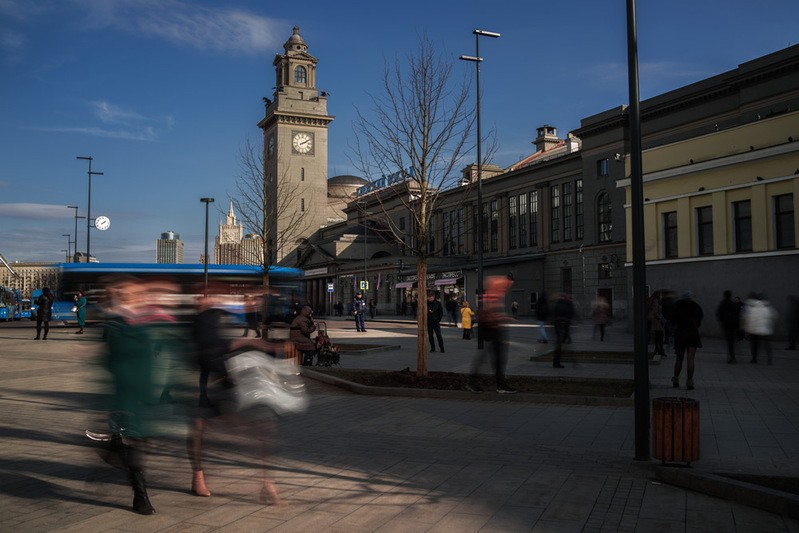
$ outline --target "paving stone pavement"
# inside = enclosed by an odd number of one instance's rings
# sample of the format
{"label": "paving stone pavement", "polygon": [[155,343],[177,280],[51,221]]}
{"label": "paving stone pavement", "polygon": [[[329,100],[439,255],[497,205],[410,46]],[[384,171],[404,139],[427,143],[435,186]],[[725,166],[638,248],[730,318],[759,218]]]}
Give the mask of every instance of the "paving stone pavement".
{"label": "paving stone pavement", "polygon": [[[667,531],[799,531],[799,521],[736,503],[657,482],[652,474],[659,461],[635,461],[633,408],[508,402],[492,392],[474,396],[473,400],[360,396],[309,379],[310,406],[307,412],[280,418],[270,469],[285,505],[259,504],[260,470],[256,442],[247,426],[212,425],[208,432],[205,471],[213,497],[199,498],[190,494],[191,473],[185,451],[186,419],[178,404],[170,406],[163,437],[152,440],[148,463],[149,494],[158,513],[141,517],[130,510],[132,496],[124,475],[101,461],[83,434],[85,428],[102,428],[108,381],[98,362],[102,345],[96,327],[79,339],[66,329],[55,328],[46,342],[32,340],[32,324],[0,324],[2,371],[0,375],[0,525],[4,531],[283,531],[378,532]],[[696,391],[672,390],[669,380],[673,355],[650,367],[650,397],[680,395],[701,401],[701,458],[691,466],[696,470],[777,473],[799,477],[799,360],[776,343],[774,365],[727,365],[719,343],[709,338],[697,361]],[[396,370],[416,365],[414,325],[388,316],[386,320],[367,322],[367,333],[356,333],[351,321],[328,320],[332,341],[398,345],[395,350],[343,357],[342,366]],[[632,365],[569,363],[561,370],[529,359],[550,347],[535,343],[535,325],[521,321],[513,324],[508,373],[550,376],[632,377]],[[457,328],[445,328],[446,354],[430,355],[430,370],[467,371],[477,342],[463,341]],[[574,332],[574,349],[629,350],[633,340],[622,323],[610,329],[605,343],[591,340],[590,326],[577,326]]]}

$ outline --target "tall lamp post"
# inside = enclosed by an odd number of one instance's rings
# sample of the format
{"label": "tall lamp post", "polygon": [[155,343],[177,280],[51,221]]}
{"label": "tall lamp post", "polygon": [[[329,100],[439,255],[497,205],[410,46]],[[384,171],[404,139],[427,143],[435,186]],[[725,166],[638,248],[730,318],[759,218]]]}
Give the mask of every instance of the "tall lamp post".
{"label": "tall lamp post", "polygon": [[208,296],[208,232],[209,210],[209,204],[215,202],[214,198],[205,197],[200,199],[201,202],[205,203],[205,223],[204,246],[204,254],[203,258],[204,268],[204,296]]}
{"label": "tall lamp post", "polygon": [[87,215],[86,217],[87,221],[87,241],[86,245],[87,249],[86,258],[86,262],[90,263],[90,233],[92,221],[91,216],[91,179],[93,175],[104,175],[104,172],[92,172],[92,165],[93,157],[89,156],[77,156],[76,159],[88,161],[88,192]]}
{"label": "tall lamp post", "polygon": [[[458,59],[474,62],[476,67],[476,111],[477,133],[477,176],[478,230],[478,256],[477,279],[477,312],[479,317],[482,310],[483,304],[483,250],[484,246],[483,227],[482,177],[481,128],[480,99],[481,95],[480,84],[480,64],[482,60],[479,51],[480,36],[499,38],[501,34],[478,29],[473,30],[476,48],[475,56],[467,56],[463,55]],[[484,341],[481,334],[481,328],[477,328],[477,344],[479,349],[484,348]]]}
{"label": "tall lamp post", "polygon": [[71,246],[72,242],[71,238],[71,234],[63,234],[61,235],[67,237],[68,248],[66,251],[66,263],[70,262],[69,258],[71,251]]}
{"label": "tall lamp post", "polygon": [[78,211],[79,207],[70,205],[69,204],[68,208],[75,210],[74,219],[75,217],[75,224],[74,237],[75,235],[74,244],[74,253],[72,256],[72,262],[74,262],[75,255],[77,254],[78,248],[77,238],[78,234],[78,219],[83,217],[78,217]]}

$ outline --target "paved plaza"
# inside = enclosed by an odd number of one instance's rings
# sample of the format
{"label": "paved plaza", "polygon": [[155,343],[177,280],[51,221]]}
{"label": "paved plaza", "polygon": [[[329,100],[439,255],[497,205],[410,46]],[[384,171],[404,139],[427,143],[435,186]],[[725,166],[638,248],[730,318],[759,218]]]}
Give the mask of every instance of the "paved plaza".
{"label": "paved plaza", "polygon": [[[284,504],[266,506],[258,502],[260,467],[254,443],[245,428],[216,425],[208,430],[205,472],[213,497],[199,498],[190,494],[191,472],[185,450],[186,420],[177,404],[170,409],[162,437],[152,442],[148,463],[149,493],[158,514],[144,517],[131,512],[132,493],[122,472],[104,464],[83,434],[86,428],[103,428],[107,381],[99,361],[102,345],[98,327],[78,337],[68,328],[53,328],[47,341],[35,341],[32,323],[0,324],[2,371],[0,375],[0,428],[2,432],[0,526],[5,531],[199,531],[351,532],[696,531],[799,531],[799,520],[658,481],[654,473],[661,461],[634,461],[634,407],[605,407],[512,401],[493,392],[448,398],[360,395],[307,379],[311,402],[307,412],[280,418],[271,470]],[[701,458],[690,466],[671,467],[698,473],[726,472],[799,477],[799,354],[774,343],[774,365],[749,364],[748,346],[740,344],[739,364],[728,365],[719,339],[706,339],[697,357],[696,391],[674,390],[670,382],[674,353],[650,367],[650,397],[681,396],[697,399],[701,407]],[[343,367],[394,370],[416,367],[414,323],[388,316],[385,320],[367,321],[367,333],[356,333],[352,322],[333,318],[327,322],[333,343],[366,343],[396,348],[342,357]],[[523,320],[512,323],[508,374],[632,379],[633,365],[572,362],[567,355],[564,369],[529,359],[552,348],[535,342],[536,325]],[[430,354],[429,370],[467,372],[477,343],[461,339],[460,329],[444,328],[446,353]],[[623,322],[610,326],[605,343],[593,340],[590,323],[576,325],[570,350],[631,350],[632,338]]]}

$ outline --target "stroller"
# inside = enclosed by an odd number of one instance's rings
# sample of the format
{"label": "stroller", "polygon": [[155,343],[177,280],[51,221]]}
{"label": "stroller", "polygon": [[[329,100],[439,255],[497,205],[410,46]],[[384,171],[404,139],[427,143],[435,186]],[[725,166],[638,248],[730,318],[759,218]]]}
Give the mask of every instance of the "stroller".
{"label": "stroller", "polygon": [[325,322],[317,322],[318,329],[316,339],[315,337],[317,361],[316,365],[321,366],[330,367],[334,365],[340,365],[339,347],[333,345],[327,333],[327,327]]}

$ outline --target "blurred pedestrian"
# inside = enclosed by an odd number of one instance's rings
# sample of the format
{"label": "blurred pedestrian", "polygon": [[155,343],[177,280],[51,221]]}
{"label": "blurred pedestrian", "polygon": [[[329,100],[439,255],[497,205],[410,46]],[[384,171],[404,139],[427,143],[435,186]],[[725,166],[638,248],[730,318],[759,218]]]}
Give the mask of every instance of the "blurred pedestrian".
{"label": "blurred pedestrian", "polygon": [[37,308],[36,313],[36,336],[34,340],[39,340],[43,329],[44,329],[44,334],[41,340],[46,340],[49,332],[49,322],[52,316],[53,295],[48,287],[42,288],[42,294],[37,298],[36,303]]}
{"label": "blurred pedestrian", "polygon": [[655,291],[652,296],[649,307],[648,314],[652,336],[654,343],[654,350],[653,355],[657,355],[666,356],[664,349],[664,320],[661,303],[661,291]]}
{"label": "blurred pedestrian", "polygon": [[435,293],[428,293],[426,311],[427,309],[427,322],[428,338],[430,345],[430,352],[436,352],[435,345],[435,341],[437,338],[441,354],[445,352],[444,348],[440,322],[443,317],[444,311],[440,301],[435,298]]}
{"label": "blurred pedestrian", "polygon": [[730,290],[723,291],[723,299],[719,304],[716,311],[716,318],[722,328],[727,346],[728,355],[727,364],[733,364],[736,362],[735,355],[735,344],[737,337],[740,324],[741,307],[734,302],[732,298],[732,294]]}
{"label": "blurred pedestrian", "polygon": [[759,354],[759,348],[761,344],[764,346],[767,356],[767,364],[772,365],[772,352],[770,343],[770,339],[773,334],[778,313],[762,294],[757,294],[751,293],[745,302],[743,310],[743,318],[744,328],[750,340],[751,358],[751,363],[757,363],[757,358]]}
{"label": "blurred pedestrian", "polygon": [[664,344],[674,344],[674,326],[672,325],[671,316],[673,312],[676,301],[676,296],[673,290],[661,291],[661,306],[664,319]]}
{"label": "blurred pedestrian", "polygon": [[604,341],[606,326],[610,319],[610,305],[604,297],[598,297],[595,306],[593,310],[594,328],[592,336],[592,339],[595,340],[597,330],[599,330],[600,336],[600,341]]}
{"label": "blurred pedestrian", "polygon": [[300,359],[303,366],[312,366],[316,348],[316,344],[311,338],[311,333],[317,329],[312,318],[312,308],[306,305],[302,309],[299,316],[294,319],[290,326],[290,339],[294,344],[295,348],[300,352]]}
{"label": "blurred pedestrian", "polygon": [[452,327],[457,327],[458,303],[457,299],[454,293],[450,293],[447,297],[445,306],[449,319],[450,323]]}
{"label": "blurred pedestrian", "polygon": [[569,330],[575,313],[573,302],[568,294],[561,292],[557,296],[552,309],[552,314],[556,338],[556,345],[553,357],[553,368],[564,368],[561,362],[563,347],[568,341],[570,336]]}
{"label": "blurred pedestrian", "polygon": [[517,318],[518,314],[519,305],[518,301],[514,299],[511,304],[511,308],[512,316],[513,318]]}
{"label": "blurred pedestrian", "polygon": [[536,310],[536,316],[539,325],[538,334],[538,343],[548,343],[548,336],[546,330],[546,324],[549,318],[549,305],[547,293],[542,293],[540,297],[537,301]]}
{"label": "blurred pedestrian", "polygon": [[688,390],[694,390],[693,378],[695,369],[695,358],[696,350],[702,347],[699,331],[703,317],[702,308],[693,299],[693,295],[689,290],[683,293],[682,298],[675,303],[670,322],[675,327],[674,338],[675,353],[676,357],[672,382],[674,388],[679,388],[679,378],[683,364],[683,359],[687,354],[687,376],[686,385]]}
{"label": "blurred pedestrian", "polygon": [[255,331],[256,339],[261,337],[259,305],[258,301],[254,295],[245,295],[244,303],[245,319],[245,325],[242,337],[248,337],[251,329]]}
{"label": "blurred pedestrian", "polygon": [[461,307],[461,324],[463,331],[463,339],[470,340],[471,338],[472,325],[472,321],[474,314],[473,310],[471,309],[468,300],[463,300]]}
{"label": "blurred pedestrian", "polygon": [[742,320],[742,316],[744,304],[739,296],[734,296],[734,302],[738,308],[739,320],[739,325],[737,329],[737,340],[742,341],[746,339],[746,335],[743,327]]}
{"label": "blurred pedestrian", "polygon": [[77,322],[79,329],[75,334],[83,334],[86,323],[86,316],[87,300],[85,296],[84,292],[79,290],[74,297],[75,305],[74,310],[75,310]]}
{"label": "blurred pedestrian", "polygon": [[365,316],[367,304],[365,303],[362,292],[357,292],[355,297],[352,302],[352,311],[355,321],[356,331],[361,332],[365,332]]}
{"label": "blurred pedestrian", "polygon": [[[506,294],[514,281],[506,276],[488,276],[485,281],[485,290],[482,309],[478,318],[478,326],[481,338],[491,345],[491,353],[495,376],[497,394],[512,394],[518,392],[507,384],[505,374],[507,362],[507,334],[506,329],[509,318],[504,311]],[[467,388],[473,392],[483,391],[478,382],[479,372],[485,358],[485,351],[478,348],[477,353],[473,361]]]}
{"label": "blurred pedestrian", "polygon": [[788,332],[789,344],[786,348],[786,350],[796,350],[797,337],[799,339],[799,297],[792,295],[787,295],[788,305],[788,313],[786,319]]}
{"label": "blurred pedestrian", "polygon": [[370,299],[368,303],[368,306],[370,317],[373,320],[375,318],[376,308],[376,304],[374,300],[375,299]]}

